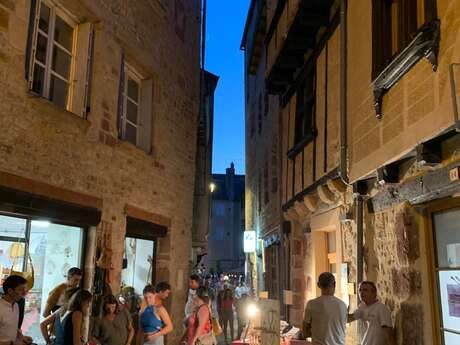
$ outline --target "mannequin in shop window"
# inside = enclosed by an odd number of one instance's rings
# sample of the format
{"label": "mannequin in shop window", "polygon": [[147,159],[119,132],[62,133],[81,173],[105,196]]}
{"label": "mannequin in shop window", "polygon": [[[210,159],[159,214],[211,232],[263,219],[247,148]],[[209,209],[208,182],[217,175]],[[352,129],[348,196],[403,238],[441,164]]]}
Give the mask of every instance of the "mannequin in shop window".
{"label": "mannequin in shop window", "polygon": [[46,317],[57,310],[65,304],[65,291],[70,288],[78,287],[80,282],[82,278],[82,272],[78,267],[73,267],[68,270],[67,276],[67,281],[57,286],[49,293],[45,308],[43,314],[44,317]]}

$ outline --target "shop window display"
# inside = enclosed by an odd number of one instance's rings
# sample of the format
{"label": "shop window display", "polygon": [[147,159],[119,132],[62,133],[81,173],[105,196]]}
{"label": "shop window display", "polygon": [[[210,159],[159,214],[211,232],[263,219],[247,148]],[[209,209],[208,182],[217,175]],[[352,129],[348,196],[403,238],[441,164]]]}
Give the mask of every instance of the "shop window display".
{"label": "shop window display", "polygon": [[[35,220],[4,215],[0,215],[0,269],[2,281],[11,273],[11,269],[18,271],[30,271],[32,264],[34,272],[34,286],[29,292],[26,298],[25,314],[22,329],[23,333],[32,337],[35,343],[44,344],[45,342],[41,335],[39,325],[49,292],[57,285],[64,281],[68,269],[75,266],[80,268],[82,260],[83,228],[57,224],[46,221]],[[29,255],[31,260],[27,259]]]}

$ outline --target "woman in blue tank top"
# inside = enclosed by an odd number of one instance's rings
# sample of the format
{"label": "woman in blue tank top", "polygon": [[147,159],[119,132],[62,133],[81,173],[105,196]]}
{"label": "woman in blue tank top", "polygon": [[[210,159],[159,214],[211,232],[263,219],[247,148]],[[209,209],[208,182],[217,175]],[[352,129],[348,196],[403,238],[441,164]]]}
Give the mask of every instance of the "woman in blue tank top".
{"label": "woman in blue tank top", "polygon": [[172,323],[168,313],[163,306],[163,301],[170,295],[170,284],[163,282],[154,287],[151,285],[145,286],[143,293],[145,301],[148,305],[140,312],[139,325],[138,340],[137,344],[154,345],[164,345],[164,335],[171,332],[173,329]]}
{"label": "woman in blue tank top", "polygon": [[[64,345],[64,331],[62,322],[69,303],[70,298],[77,292],[79,291],[79,288],[68,288],[65,292],[64,298],[65,304],[56,311],[50,315],[45,318],[40,324],[41,333],[47,344],[53,343],[55,345]],[[54,335],[54,341],[50,338]]]}

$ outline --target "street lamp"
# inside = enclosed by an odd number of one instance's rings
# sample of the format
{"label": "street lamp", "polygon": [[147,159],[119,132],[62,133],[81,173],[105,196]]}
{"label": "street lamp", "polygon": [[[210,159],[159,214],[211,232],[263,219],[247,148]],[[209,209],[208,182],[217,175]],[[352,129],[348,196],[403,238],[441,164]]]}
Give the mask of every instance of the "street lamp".
{"label": "street lamp", "polygon": [[256,305],[252,303],[247,306],[246,313],[248,317],[248,323],[246,329],[246,331],[243,338],[243,342],[245,342],[250,327],[251,319],[252,319],[259,313],[259,309]]}
{"label": "street lamp", "polygon": [[215,184],[211,182],[209,185],[210,192],[213,193],[216,187],[216,185]]}

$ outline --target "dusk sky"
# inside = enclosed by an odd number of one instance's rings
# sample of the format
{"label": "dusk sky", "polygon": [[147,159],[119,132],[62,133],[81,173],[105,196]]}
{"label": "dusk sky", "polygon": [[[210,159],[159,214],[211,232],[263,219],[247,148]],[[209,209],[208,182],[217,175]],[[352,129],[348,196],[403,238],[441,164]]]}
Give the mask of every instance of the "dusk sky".
{"label": "dusk sky", "polygon": [[206,59],[205,65],[207,70],[220,77],[215,96],[213,166],[213,173],[225,173],[225,169],[234,161],[237,174],[244,174],[245,170],[244,145],[244,86],[243,63],[243,52],[239,49],[250,0],[234,0],[230,1],[214,0],[207,0]]}

